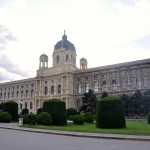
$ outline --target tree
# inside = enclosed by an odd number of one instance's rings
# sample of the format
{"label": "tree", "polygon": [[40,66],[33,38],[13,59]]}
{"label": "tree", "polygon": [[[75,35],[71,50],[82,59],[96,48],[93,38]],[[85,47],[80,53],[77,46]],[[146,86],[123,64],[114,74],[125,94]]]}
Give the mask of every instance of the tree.
{"label": "tree", "polygon": [[133,102],[134,113],[137,114],[141,113],[140,112],[140,110],[142,106],[143,100],[143,96],[140,90],[138,90],[133,94],[132,98]]}
{"label": "tree", "polygon": [[129,118],[130,110],[132,106],[132,102],[130,98],[131,97],[125,94],[124,93],[121,97],[121,98],[123,101],[124,111],[126,116]]}
{"label": "tree", "polygon": [[79,110],[81,113],[81,111],[86,112],[92,112],[90,113],[95,114],[96,110],[96,108],[97,100],[96,95],[95,95],[93,90],[89,89],[89,91],[88,92],[83,94],[82,100],[82,104]]}

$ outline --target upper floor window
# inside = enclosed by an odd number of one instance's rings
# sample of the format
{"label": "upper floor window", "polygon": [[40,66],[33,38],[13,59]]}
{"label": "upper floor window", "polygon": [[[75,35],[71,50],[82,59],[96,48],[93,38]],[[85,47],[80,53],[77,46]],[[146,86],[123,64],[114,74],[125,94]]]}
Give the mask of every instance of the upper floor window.
{"label": "upper floor window", "polygon": [[51,94],[54,94],[54,86],[51,86]]}
{"label": "upper floor window", "polygon": [[26,98],[28,98],[28,90],[26,90]]}
{"label": "upper floor window", "polygon": [[78,85],[77,89],[78,93],[82,93],[80,92],[82,91],[81,84],[78,84]]}
{"label": "upper floor window", "polygon": [[66,56],[66,62],[68,62],[69,58],[68,53]]}
{"label": "upper floor window", "polygon": [[137,79],[138,78],[134,77],[132,79],[132,87],[135,88],[137,87]]}
{"label": "upper floor window", "polygon": [[34,92],[32,88],[31,93],[31,97],[35,96],[34,95]]}
{"label": "upper floor window", "polygon": [[17,91],[16,96],[18,99],[19,95],[19,92]]}
{"label": "upper floor window", "polygon": [[34,108],[33,107],[33,105],[31,101],[30,103],[30,109]]}
{"label": "upper floor window", "polygon": [[58,54],[56,58],[56,63],[59,64],[60,62],[60,56]]}
{"label": "upper floor window", "polygon": [[112,81],[112,90],[117,90],[117,83],[115,79],[113,80]]}
{"label": "upper floor window", "polygon": [[21,91],[21,98],[23,98],[23,91]]}
{"label": "upper floor window", "polygon": [[61,94],[61,85],[58,85],[58,94]]}
{"label": "upper floor window", "polygon": [[85,87],[85,91],[87,94],[90,88],[89,83],[86,83]]}
{"label": "upper floor window", "polygon": [[0,95],[0,99],[2,99],[2,92]]}
{"label": "upper floor window", "polygon": [[107,82],[105,81],[103,81],[102,86],[102,92],[106,92],[107,90]]}
{"label": "upper floor window", "polygon": [[123,90],[127,89],[127,84],[126,79],[122,79],[122,88]]}
{"label": "upper floor window", "polygon": [[12,98],[14,98],[14,92],[12,92]]}
{"label": "upper floor window", "polygon": [[148,78],[149,77],[145,76],[143,78],[143,85],[144,87],[148,87]]}
{"label": "upper floor window", "polygon": [[8,100],[10,97],[10,92],[8,92]]}
{"label": "upper floor window", "polygon": [[45,86],[44,93],[46,96],[48,94],[48,90],[47,86]]}
{"label": "upper floor window", "polygon": [[94,85],[94,92],[98,92],[98,82],[95,82]]}

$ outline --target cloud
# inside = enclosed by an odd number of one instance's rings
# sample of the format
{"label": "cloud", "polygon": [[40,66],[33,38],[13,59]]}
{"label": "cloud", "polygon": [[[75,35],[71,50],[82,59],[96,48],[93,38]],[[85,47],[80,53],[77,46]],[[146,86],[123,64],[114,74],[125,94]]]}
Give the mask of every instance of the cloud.
{"label": "cloud", "polygon": [[4,70],[6,70],[4,71],[10,74],[13,74],[17,76],[24,77],[29,77],[30,76],[26,70],[24,71],[23,71],[19,68],[17,64],[13,63],[8,57],[9,56],[3,55],[0,56],[0,60],[1,64],[0,62],[0,68]]}
{"label": "cloud", "polygon": [[17,41],[17,38],[10,32],[8,28],[2,25],[0,25],[0,50],[4,50],[6,47],[8,43],[8,42],[13,41]]}

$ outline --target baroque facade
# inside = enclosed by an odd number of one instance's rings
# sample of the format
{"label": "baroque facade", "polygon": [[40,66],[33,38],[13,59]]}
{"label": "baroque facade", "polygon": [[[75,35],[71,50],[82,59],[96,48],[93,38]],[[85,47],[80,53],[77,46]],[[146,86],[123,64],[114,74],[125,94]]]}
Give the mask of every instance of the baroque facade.
{"label": "baroque facade", "polygon": [[84,58],[80,59],[80,68],[76,68],[76,51],[75,47],[72,43],[68,41],[65,32],[61,39],[63,40],[58,41],[54,47],[53,56],[53,63],[52,67],[48,67],[48,57],[46,54],[42,54],[39,59],[39,68],[37,71],[36,77],[22,80],[8,82],[4,83],[0,83],[0,103],[8,101],[13,100],[17,102],[19,107],[19,114],[23,108],[28,108],[30,112],[36,113],[37,109],[42,107],[44,101],[52,98],[56,98],[60,99],[66,103],[66,108],[73,107],[77,109],[81,106],[81,98],[84,92],[88,92],[88,90],[92,88],[97,97],[100,97],[103,92],[107,91],[109,95],[133,94],[137,89],[144,91],[150,89],[150,59],[141,60],[123,63],[105,66],[93,68],[88,69],[87,64],[87,60]]}

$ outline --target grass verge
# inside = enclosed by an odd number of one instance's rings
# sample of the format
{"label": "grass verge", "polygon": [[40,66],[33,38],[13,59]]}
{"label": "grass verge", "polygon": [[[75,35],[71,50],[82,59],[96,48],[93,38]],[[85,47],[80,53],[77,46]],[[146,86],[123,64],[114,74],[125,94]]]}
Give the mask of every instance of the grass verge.
{"label": "grass verge", "polygon": [[21,127],[36,128],[42,129],[55,130],[69,131],[78,132],[82,132],[97,133],[101,133],[116,134],[120,134],[137,135],[150,135],[150,126],[147,122],[147,120],[137,120],[139,121],[133,120],[127,120],[126,123],[126,128],[122,129],[104,129],[96,128],[96,127],[95,123],[91,124],[86,123],[83,125],[75,125],[72,123],[68,123],[68,125],[66,126],[50,126],[34,125],[24,125]]}

